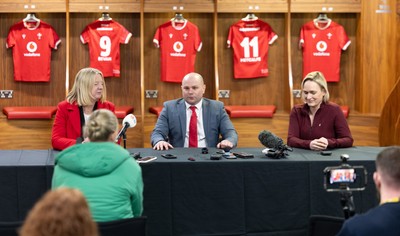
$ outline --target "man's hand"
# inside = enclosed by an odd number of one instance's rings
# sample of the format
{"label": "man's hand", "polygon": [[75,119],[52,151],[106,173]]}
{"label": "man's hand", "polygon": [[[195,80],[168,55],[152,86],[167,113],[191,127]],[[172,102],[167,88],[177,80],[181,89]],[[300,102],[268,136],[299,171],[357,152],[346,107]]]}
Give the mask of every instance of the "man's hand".
{"label": "man's hand", "polygon": [[231,149],[233,148],[233,144],[228,140],[222,140],[221,142],[217,144],[217,148],[221,149],[225,149],[227,148]]}
{"label": "man's hand", "polygon": [[155,144],[157,145],[154,145],[153,149],[156,150],[164,150],[173,149],[173,146],[169,143],[165,141],[160,141]]}
{"label": "man's hand", "polygon": [[311,141],[310,145],[310,149],[313,150],[323,150],[327,149],[328,145],[328,140],[326,138],[322,137],[318,139],[313,139],[315,140]]}

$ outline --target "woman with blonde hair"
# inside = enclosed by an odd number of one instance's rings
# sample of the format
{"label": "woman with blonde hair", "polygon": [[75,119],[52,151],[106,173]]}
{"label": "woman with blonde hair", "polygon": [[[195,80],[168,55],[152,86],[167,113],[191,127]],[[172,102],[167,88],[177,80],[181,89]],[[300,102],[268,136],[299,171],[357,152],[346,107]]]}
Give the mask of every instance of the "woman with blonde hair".
{"label": "woman with blonde hair", "polygon": [[88,138],[90,142],[72,146],[64,150],[57,155],[52,182],[52,188],[56,188],[66,186],[80,189],[83,193],[88,201],[93,218],[97,222],[102,222],[135,217],[141,215],[143,210],[143,183],[140,166],[130,155],[128,151],[115,143],[114,141],[118,133],[118,121],[116,116],[111,111],[104,109],[100,109],[93,112],[85,126],[85,134]]}
{"label": "woman with blonde hair", "polygon": [[60,188],[52,191],[49,191],[37,202],[29,213],[23,224],[19,235],[24,236],[99,236],[97,225],[93,220],[87,203],[82,193],[78,189],[64,188]]}
{"label": "woman with blonde hair", "polygon": [[77,143],[86,142],[89,140],[83,136],[82,130],[90,115],[97,109],[108,109],[115,113],[115,108],[114,104],[106,100],[106,86],[102,72],[94,68],[82,68],[76,75],[74,84],[71,90],[68,94],[65,101],[59,102],[55,119],[52,129],[52,138],[51,138],[53,149],[62,150]]}
{"label": "woman with blonde hair", "polygon": [[293,106],[290,117],[287,144],[292,147],[316,150],[324,150],[326,149],[352,147],[353,143],[353,139],[348,125],[343,113],[337,104],[329,102],[329,93],[327,83],[323,74],[317,70],[306,75],[301,84],[302,92],[302,97],[304,104]]}

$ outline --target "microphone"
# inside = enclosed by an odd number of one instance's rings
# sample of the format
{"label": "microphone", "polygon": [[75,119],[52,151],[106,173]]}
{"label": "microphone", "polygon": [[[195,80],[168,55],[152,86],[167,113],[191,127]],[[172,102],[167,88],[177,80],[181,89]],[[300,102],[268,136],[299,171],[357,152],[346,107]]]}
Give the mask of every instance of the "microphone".
{"label": "microphone", "polygon": [[129,114],[123,119],[122,124],[122,128],[119,132],[115,140],[115,142],[119,142],[118,141],[123,135],[125,135],[126,131],[128,128],[132,128],[136,126],[137,122],[136,118],[133,114]]}
{"label": "microphone", "polygon": [[263,153],[267,154],[267,156],[275,158],[280,158],[286,155],[285,151],[293,151],[293,150],[290,146],[285,145],[282,139],[271,132],[266,130],[262,130],[259,134],[258,138],[262,145],[263,144],[266,148],[267,146],[267,150],[263,150]]}

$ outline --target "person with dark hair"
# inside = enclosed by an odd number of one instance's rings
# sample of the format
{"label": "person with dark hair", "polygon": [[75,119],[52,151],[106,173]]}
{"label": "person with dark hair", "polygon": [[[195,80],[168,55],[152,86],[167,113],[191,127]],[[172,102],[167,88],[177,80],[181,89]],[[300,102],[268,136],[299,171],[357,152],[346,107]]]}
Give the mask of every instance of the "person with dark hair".
{"label": "person with dark hair", "polygon": [[376,160],[376,171],[373,175],[373,179],[380,198],[380,205],[370,210],[364,214],[354,216],[345,221],[340,232],[339,231],[338,236],[374,236],[378,235],[391,236],[396,236],[400,235],[400,231],[399,227],[400,221],[400,146],[394,146],[392,147],[388,147],[379,153]]}
{"label": "person with dark hair", "polygon": [[60,102],[58,105],[54,123],[52,129],[52,135],[51,140],[53,149],[62,150],[77,143],[89,141],[83,135],[83,127],[94,110],[99,109],[108,109],[115,112],[115,108],[114,104],[106,100],[106,86],[102,72],[94,68],[82,68],[76,75],[74,84],[71,90],[68,94],[65,101]]}
{"label": "person with dark hair", "polygon": [[303,104],[294,106],[290,114],[287,144],[292,147],[316,150],[324,150],[326,149],[352,147],[353,143],[353,139],[346,119],[341,109],[337,104],[329,102],[329,93],[327,83],[324,76],[321,72],[315,71],[306,75],[301,84]]}
{"label": "person with dark hair", "polygon": [[[184,76],[181,87],[182,91],[182,98],[177,99],[165,102],[164,106],[151,135],[151,144],[155,150],[167,150],[174,147],[215,147],[223,149],[231,149],[237,145],[238,135],[228,115],[225,110],[222,102],[209,99],[203,97],[206,87],[202,76],[197,73],[193,72]],[[219,139],[221,134],[222,140]]]}
{"label": "person with dark hair", "polygon": [[76,188],[82,191],[88,201],[93,217],[96,222],[102,222],[135,217],[141,215],[143,210],[143,184],[141,168],[137,162],[131,157],[128,151],[117,144],[114,141],[118,133],[118,121],[113,112],[105,109],[100,109],[93,112],[84,128],[84,132],[90,142],[74,145],[62,151],[56,156],[54,172],[52,182],[52,189],[64,186]]}
{"label": "person with dark hair", "polygon": [[86,200],[81,192],[77,189],[65,188],[60,188],[55,190],[49,191],[38,201],[30,211],[21,228],[19,235],[24,236],[99,236],[97,225],[93,220]]}

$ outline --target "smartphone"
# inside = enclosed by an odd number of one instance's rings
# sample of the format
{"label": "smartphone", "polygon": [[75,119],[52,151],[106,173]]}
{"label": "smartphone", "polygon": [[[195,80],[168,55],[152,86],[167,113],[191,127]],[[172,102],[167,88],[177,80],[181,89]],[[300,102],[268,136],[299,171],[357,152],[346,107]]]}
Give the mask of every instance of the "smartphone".
{"label": "smartphone", "polygon": [[337,167],[327,167],[324,171],[324,186],[325,190],[330,191],[338,191],[342,190],[359,191],[365,189],[367,182],[367,172],[365,168],[361,166],[352,166],[344,169],[342,165]]}
{"label": "smartphone", "polygon": [[247,159],[254,158],[254,155],[253,154],[242,152],[238,152],[240,153],[232,153],[239,158]]}
{"label": "smartphone", "polygon": [[137,162],[140,163],[146,163],[157,159],[157,157],[155,156],[147,156],[137,159]]}
{"label": "smartphone", "polygon": [[211,154],[210,157],[211,160],[220,160],[222,157],[222,155],[220,154]]}
{"label": "smartphone", "polygon": [[176,155],[172,154],[161,154],[161,156],[167,159],[175,159],[178,157]]}

